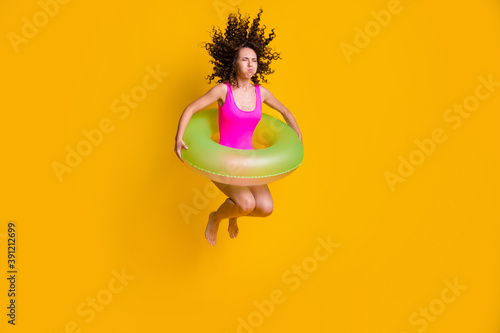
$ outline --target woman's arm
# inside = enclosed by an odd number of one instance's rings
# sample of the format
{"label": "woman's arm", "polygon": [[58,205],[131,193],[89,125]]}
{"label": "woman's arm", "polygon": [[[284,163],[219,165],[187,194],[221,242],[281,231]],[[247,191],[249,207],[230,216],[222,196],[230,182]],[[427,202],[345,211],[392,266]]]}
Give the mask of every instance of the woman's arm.
{"label": "woman's arm", "polygon": [[302,136],[297,123],[294,117],[290,111],[277,99],[276,99],[268,89],[261,86],[261,94],[262,100],[265,104],[281,113],[286,122],[297,134],[302,143]]}
{"label": "woman's arm", "polygon": [[181,156],[181,148],[188,149],[182,139],[186,128],[193,114],[199,111],[218,100],[223,96],[225,96],[225,89],[227,89],[225,85],[221,83],[213,87],[205,94],[187,106],[183,112],[180,118],[175,139],[175,146],[174,150],[177,155],[182,162],[184,162]]}

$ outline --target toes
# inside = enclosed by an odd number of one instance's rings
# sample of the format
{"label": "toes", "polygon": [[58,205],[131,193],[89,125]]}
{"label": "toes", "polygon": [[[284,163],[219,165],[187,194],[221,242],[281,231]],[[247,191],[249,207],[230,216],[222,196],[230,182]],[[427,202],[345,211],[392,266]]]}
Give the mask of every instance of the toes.
{"label": "toes", "polygon": [[211,236],[207,236],[206,234],[206,238],[208,242],[212,245],[215,245],[216,241],[216,238]]}
{"label": "toes", "polygon": [[208,242],[212,245],[215,245],[215,239],[208,234],[206,230],[205,235],[205,237]]}
{"label": "toes", "polygon": [[229,234],[232,239],[233,239],[237,236],[238,232],[239,231],[237,226],[236,225],[234,226],[230,226],[228,229]]}
{"label": "toes", "polygon": [[209,244],[214,245],[215,245],[215,239],[209,238],[211,237],[206,237],[206,238],[209,243]]}

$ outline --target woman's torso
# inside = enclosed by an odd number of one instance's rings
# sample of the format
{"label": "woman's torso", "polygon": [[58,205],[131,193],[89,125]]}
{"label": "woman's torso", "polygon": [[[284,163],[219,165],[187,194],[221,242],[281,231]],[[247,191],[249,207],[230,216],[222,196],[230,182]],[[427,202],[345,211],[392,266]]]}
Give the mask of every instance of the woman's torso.
{"label": "woman's torso", "polygon": [[[262,104],[259,84],[254,86],[255,94],[248,98],[239,99],[242,109],[239,108],[235,101],[232,89],[229,83],[226,83],[227,89],[227,94],[222,106],[219,104],[219,122],[220,144],[234,148],[250,150],[253,149],[252,139],[255,128],[260,120],[262,115]],[[251,109],[253,105],[252,98],[256,105]]]}

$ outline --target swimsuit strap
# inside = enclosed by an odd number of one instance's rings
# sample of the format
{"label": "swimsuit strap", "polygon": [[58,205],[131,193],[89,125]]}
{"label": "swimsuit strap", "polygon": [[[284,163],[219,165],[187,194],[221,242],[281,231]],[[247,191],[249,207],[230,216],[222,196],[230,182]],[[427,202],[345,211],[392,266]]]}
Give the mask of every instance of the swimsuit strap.
{"label": "swimsuit strap", "polygon": [[[228,93],[225,99],[230,98],[230,104],[228,104],[232,110],[236,109],[240,110],[237,106],[234,97],[230,83],[227,82],[226,84],[228,88]],[[254,87],[255,87],[256,99],[256,105],[254,110],[253,111],[257,111],[262,108],[261,103],[262,105],[261,98],[260,87],[257,83]],[[247,112],[252,112],[252,111],[248,111],[242,110],[240,111]],[[224,103],[227,104],[227,101]]]}

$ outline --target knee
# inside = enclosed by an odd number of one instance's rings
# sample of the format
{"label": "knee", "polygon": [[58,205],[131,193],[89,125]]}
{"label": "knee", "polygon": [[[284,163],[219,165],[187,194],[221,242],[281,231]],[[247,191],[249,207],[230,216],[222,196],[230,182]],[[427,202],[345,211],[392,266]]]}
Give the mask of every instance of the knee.
{"label": "knee", "polygon": [[255,209],[255,200],[252,195],[247,195],[249,196],[244,196],[237,201],[236,203],[239,209],[243,214],[247,214],[251,212]]}
{"label": "knee", "polygon": [[272,200],[265,200],[267,201],[259,202],[259,203],[255,208],[259,216],[264,217],[271,215],[273,211],[273,204]]}

